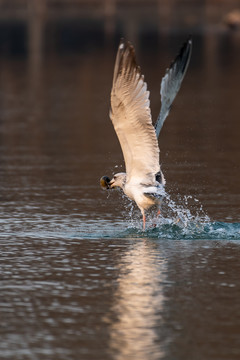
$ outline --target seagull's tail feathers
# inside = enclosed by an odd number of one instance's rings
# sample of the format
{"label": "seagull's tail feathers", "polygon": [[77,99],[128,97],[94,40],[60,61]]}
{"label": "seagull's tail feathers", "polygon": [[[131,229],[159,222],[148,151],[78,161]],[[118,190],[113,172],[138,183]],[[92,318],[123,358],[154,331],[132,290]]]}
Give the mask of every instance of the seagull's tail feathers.
{"label": "seagull's tail feathers", "polygon": [[175,59],[172,63],[169,69],[168,68],[165,75],[162,79],[160,92],[161,96],[161,109],[157,121],[155,125],[155,129],[157,137],[158,138],[164,122],[170,112],[171,106],[181,86],[181,84],[186,73],[189,63],[191,55],[192,49],[192,39],[190,36],[187,41],[183,45],[179,53]]}
{"label": "seagull's tail feathers", "polygon": [[163,198],[166,194],[164,186],[164,184],[160,186],[149,186],[146,190],[145,188],[144,195],[147,197],[153,200],[156,199],[163,199]]}

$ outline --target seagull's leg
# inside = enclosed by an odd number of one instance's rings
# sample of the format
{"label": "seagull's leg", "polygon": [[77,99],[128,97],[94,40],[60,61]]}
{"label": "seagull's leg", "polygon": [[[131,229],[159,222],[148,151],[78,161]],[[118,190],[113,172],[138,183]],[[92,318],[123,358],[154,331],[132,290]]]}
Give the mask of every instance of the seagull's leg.
{"label": "seagull's leg", "polygon": [[146,218],[144,210],[144,208],[140,208],[141,214],[142,212],[143,220],[143,231],[145,231],[146,223]]}
{"label": "seagull's leg", "polygon": [[143,229],[145,232],[146,219],[146,217],[143,211]]}
{"label": "seagull's leg", "polygon": [[143,218],[143,231],[145,231],[146,219],[145,213],[143,208],[140,208]]}
{"label": "seagull's leg", "polygon": [[[161,213],[160,207],[157,212],[156,220],[157,222],[158,217]],[[155,222],[153,225],[154,229],[157,225]]]}

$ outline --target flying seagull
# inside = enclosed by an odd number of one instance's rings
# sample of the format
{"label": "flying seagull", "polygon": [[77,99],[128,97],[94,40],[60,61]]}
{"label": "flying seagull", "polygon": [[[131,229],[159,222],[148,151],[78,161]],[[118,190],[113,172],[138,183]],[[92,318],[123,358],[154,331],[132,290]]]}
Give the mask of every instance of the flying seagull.
{"label": "flying seagull", "polygon": [[159,158],[160,152],[158,144],[158,138],[164,122],[169,113],[172,104],[179,90],[189,64],[192,48],[192,40],[190,37],[183,45],[179,53],[162,79],[160,91],[161,97],[161,106],[160,113],[156,122],[155,126],[153,126],[150,108],[149,95],[146,83],[139,67],[136,62],[135,51],[131,43],[122,39],[119,45],[115,63],[112,88],[111,93],[111,102],[110,117],[119,140],[124,157],[126,172],[116,173],[111,180],[105,175],[100,179],[100,183],[103,188],[111,189],[117,187],[121,188],[128,198],[135,201],[141,212],[143,217],[143,229],[145,229],[146,217],[146,211],[154,207],[157,209],[157,214],[160,215],[160,207],[164,192],[165,180],[159,164]]}

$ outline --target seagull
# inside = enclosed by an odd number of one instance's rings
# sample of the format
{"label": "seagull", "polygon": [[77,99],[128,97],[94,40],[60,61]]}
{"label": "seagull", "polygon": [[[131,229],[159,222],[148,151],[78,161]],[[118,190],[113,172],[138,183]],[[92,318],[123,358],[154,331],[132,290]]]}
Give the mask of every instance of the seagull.
{"label": "seagull", "polygon": [[159,115],[154,127],[152,120],[150,108],[149,93],[140,68],[137,64],[134,47],[131,43],[123,39],[120,42],[117,53],[114,70],[111,94],[111,100],[110,117],[122,149],[125,164],[126,172],[116,173],[111,180],[107,176],[103,176],[100,180],[101,186],[106,189],[121,188],[128,198],[135,201],[142,214],[143,220],[143,230],[145,230],[146,222],[146,211],[152,208],[156,208],[158,216],[160,213],[161,205],[164,194],[165,179],[160,166],[160,150],[158,144],[158,138],[164,122],[168,115],[172,104],[180,88],[188,67],[192,50],[192,40],[190,36],[182,46],[178,55],[167,70],[161,82],[160,92],[161,98],[161,107]]}

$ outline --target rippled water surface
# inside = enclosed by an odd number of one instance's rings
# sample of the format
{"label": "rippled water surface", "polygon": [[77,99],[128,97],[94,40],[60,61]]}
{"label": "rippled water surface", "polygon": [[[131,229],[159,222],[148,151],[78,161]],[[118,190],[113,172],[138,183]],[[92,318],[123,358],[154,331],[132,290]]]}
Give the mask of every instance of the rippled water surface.
{"label": "rippled water surface", "polygon": [[[22,360],[66,359],[119,360],[133,359],[144,360],[236,360],[240,358],[240,219],[239,210],[240,146],[239,139],[240,127],[239,116],[240,62],[239,36],[222,33],[195,37],[192,61],[185,81],[160,137],[161,163],[167,182],[166,190],[168,195],[156,228],[148,218],[147,230],[143,233],[139,211],[116,191],[108,194],[99,188],[99,178],[119,170],[123,165],[121,151],[108,116],[110,88],[116,44],[91,45],[76,52],[53,53],[38,57],[1,55],[0,100],[0,214],[0,358]],[[152,112],[155,119],[159,109],[159,81],[185,36],[179,37],[160,37],[153,47],[143,40],[138,42],[137,53],[151,91]]]}

